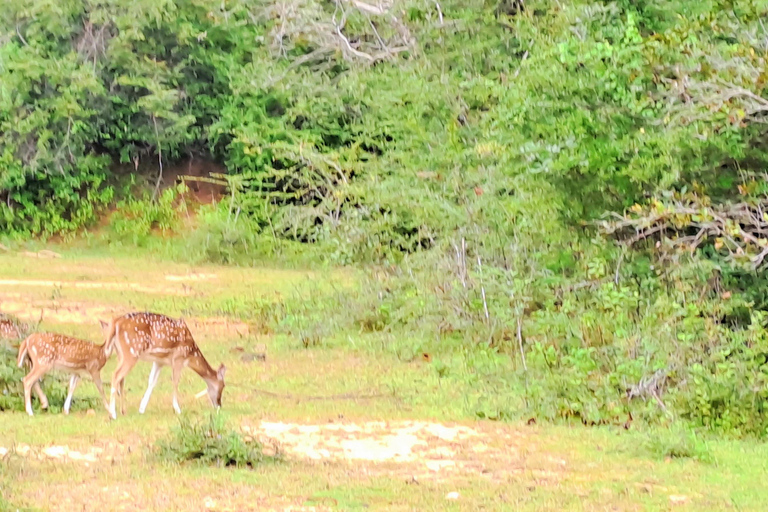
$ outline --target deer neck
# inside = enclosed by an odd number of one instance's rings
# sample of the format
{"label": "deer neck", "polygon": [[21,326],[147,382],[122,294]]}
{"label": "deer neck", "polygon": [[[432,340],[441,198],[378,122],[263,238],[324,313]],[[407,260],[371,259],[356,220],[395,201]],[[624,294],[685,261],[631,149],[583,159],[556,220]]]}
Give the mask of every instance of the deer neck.
{"label": "deer neck", "polygon": [[188,367],[194,371],[209,384],[213,384],[214,382],[218,381],[218,377],[217,373],[210,365],[199,351],[197,353],[190,357]]}

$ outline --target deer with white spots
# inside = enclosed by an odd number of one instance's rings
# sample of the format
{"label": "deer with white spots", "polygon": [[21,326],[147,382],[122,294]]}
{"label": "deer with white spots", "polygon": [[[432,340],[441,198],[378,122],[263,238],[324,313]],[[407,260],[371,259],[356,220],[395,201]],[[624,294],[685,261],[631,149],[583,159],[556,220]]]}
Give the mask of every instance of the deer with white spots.
{"label": "deer with white spots", "polygon": [[143,414],[163,366],[172,366],[173,396],[173,407],[176,413],[181,413],[178,401],[178,386],[182,369],[188,367],[197,373],[207,384],[207,393],[213,407],[220,408],[226,369],[223,363],[216,371],[211,367],[196,344],[185,322],[180,319],[174,319],[160,314],[145,312],[134,312],[112,320],[109,325],[102,321],[102,325],[107,331],[106,343],[112,343],[118,355],[118,365],[113,375],[110,400],[110,414],[113,419],[117,417],[116,412],[115,395],[120,394],[121,414],[125,415],[125,409],[123,388],[125,378],[139,360],[153,362],[147,386],[138,411]]}
{"label": "deer with white spots", "polygon": [[21,368],[27,357],[31,363],[31,370],[23,380],[26,412],[31,416],[33,413],[31,405],[31,391],[33,387],[44,409],[48,407],[48,399],[39,387],[39,381],[49,370],[58,370],[71,374],[68,394],[64,406],[64,413],[69,414],[72,398],[81,376],[86,373],[90,375],[101,396],[104,405],[108,410],[108,405],[103,388],[101,378],[101,371],[111,353],[110,345],[106,344],[98,345],[79,339],[53,333],[33,333],[20,344],[17,363]]}

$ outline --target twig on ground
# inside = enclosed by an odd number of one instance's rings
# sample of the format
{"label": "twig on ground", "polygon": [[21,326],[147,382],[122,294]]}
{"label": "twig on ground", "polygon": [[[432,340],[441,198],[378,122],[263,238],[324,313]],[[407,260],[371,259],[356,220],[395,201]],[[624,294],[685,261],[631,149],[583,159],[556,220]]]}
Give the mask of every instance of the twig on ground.
{"label": "twig on ground", "polygon": [[[396,396],[386,393],[371,393],[367,394],[357,393],[345,393],[329,395],[296,395],[288,393],[278,393],[245,385],[232,384],[227,387],[235,387],[245,389],[252,393],[268,396],[281,399],[301,401],[322,401],[326,400],[330,401],[337,400],[368,400],[382,398],[389,398],[399,400]],[[195,398],[203,398],[207,393],[207,389],[205,389],[195,395]]]}
{"label": "twig on ground", "polygon": [[527,372],[527,366],[526,361],[523,344],[522,333],[522,323],[519,317],[516,320],[517,324],[517,328],[516,332],[522,361],[523,365],[524,371]]}
{"label": "twig on ground", "polygon": [[480,256],[477,257],[479,275],[480,273],[481,287],[481,292],[483,303],[484,312],[486,323],[490,323],[490,317],[487,302],[485,289],[482,283],[482,266]]}

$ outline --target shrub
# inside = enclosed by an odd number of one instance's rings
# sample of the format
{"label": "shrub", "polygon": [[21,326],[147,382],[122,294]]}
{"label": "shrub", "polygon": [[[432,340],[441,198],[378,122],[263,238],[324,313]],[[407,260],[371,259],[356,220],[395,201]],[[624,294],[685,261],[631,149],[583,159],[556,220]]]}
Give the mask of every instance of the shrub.
{"label": "shrub", "polygon": [[241,467],[254,467],[260,464],[278,459],[279,455],[269,456],[265,455],[261,444],[244,436],[228,427],[223,416],[217,413],[211,413],[205,419],[193,420],[185,416],[180,418],[178,426],[174,427],[167,438],[158,442],[158,453],[161,458],[175,463],[196,462],[201,464],[222,467],[232,466]]}
{"label": "shrub", "polygon": [[678,426],[667,428],[655,428],[645,433],[641,448],[656,458],[663,459],[691,459],[708,463],[714,460],[706,441],[696,434],[694,430],[684,426]]}

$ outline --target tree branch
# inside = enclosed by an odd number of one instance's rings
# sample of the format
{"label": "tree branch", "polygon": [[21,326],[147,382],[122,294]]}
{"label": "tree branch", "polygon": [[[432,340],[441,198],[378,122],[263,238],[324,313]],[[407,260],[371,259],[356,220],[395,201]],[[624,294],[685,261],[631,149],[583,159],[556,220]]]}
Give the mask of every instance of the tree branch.
{"label": "tree branch", "polygon": [[[715,238],[715,248],[727,250],[731,258],[749,262],[753,269],[762,265],[768,255],[768,218],[763,213],[768,205],[768,197],[735,203],[709,204],[709,199],[703,200],[693,195],[689,195],[664,202],[654,201],[647,207],[633,207],[632,212],[623,216],[611,213],[612,219],[599,222],[600,229],[605,234],[621,238],[627,248],[643,240],[658,236],[657,246],[662,252],[679,251],[693,251],[709,238]],[[622,234],[631,229],[636,233],[628,238]]]}

